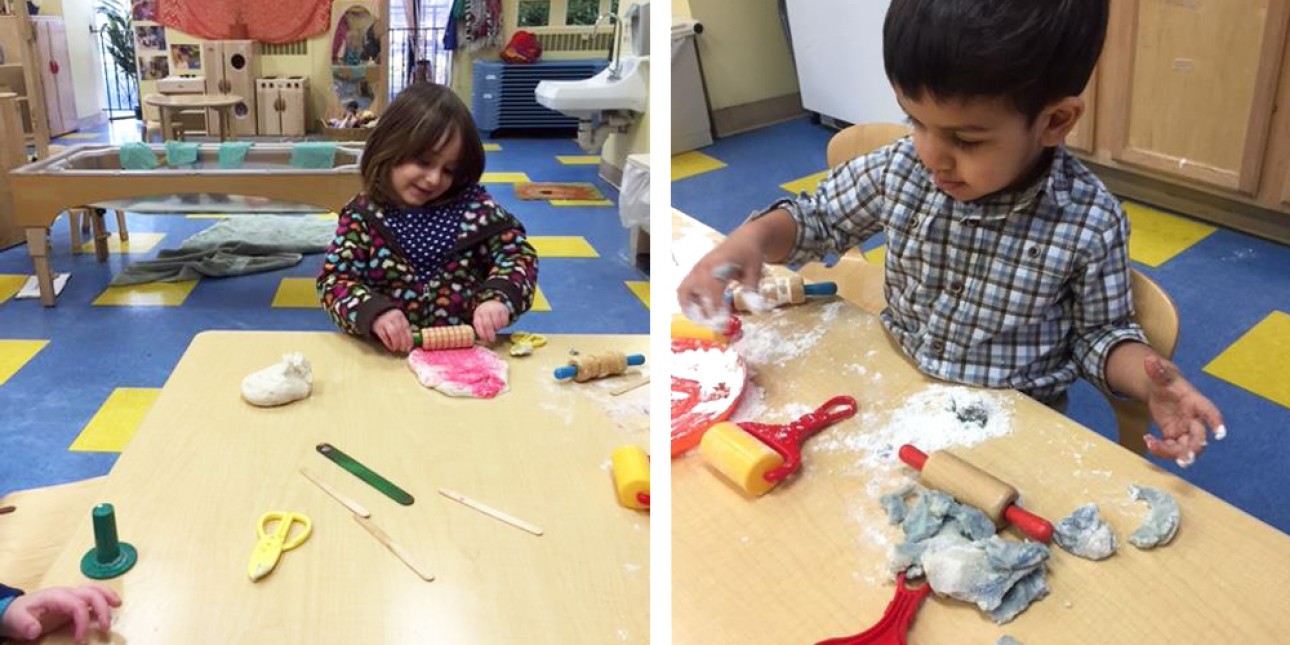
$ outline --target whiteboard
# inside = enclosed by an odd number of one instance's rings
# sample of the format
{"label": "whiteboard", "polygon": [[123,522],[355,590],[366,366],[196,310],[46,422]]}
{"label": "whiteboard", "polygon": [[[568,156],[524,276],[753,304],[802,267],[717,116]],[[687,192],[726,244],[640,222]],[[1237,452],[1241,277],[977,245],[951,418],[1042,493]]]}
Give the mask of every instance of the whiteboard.
{"label": "whiteboard", "polygon": [[890,0],[788,0],[786,5],[803,106],[810,111],[848,123],[901,122],[904,117],[884,71],[882,51],[882,25]]}

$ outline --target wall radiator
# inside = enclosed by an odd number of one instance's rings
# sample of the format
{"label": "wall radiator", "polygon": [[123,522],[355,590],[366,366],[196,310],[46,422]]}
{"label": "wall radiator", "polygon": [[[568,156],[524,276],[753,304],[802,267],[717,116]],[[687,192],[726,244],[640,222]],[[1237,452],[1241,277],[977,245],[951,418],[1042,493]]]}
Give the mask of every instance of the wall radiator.
{"label": "wall radiator", "polygon": [[473,114],[480,131],[487,136],[502,128],[540,129],[576,129],[577,119],[548,109],[538,104],[533,93],[539,81],[546,80],[579,80],[591,77],[608,66],[604,58],[588,59],[540,62],[532,64],[508,64],[497,62],[475,61],[473,73]]}

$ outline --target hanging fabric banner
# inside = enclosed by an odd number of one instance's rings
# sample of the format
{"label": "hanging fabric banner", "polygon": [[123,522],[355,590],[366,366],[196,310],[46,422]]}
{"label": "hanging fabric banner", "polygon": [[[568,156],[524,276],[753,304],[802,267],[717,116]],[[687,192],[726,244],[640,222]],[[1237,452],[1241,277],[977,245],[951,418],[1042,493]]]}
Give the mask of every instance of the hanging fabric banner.
{"label": "hanging fabric banner", "polygon": [[324,33],[330,28],[331,0],[225,0],[217,3],[206,0],[157,0],[156,20],[163,25],[209,40],[249,39],[272,44],[295,42]]}

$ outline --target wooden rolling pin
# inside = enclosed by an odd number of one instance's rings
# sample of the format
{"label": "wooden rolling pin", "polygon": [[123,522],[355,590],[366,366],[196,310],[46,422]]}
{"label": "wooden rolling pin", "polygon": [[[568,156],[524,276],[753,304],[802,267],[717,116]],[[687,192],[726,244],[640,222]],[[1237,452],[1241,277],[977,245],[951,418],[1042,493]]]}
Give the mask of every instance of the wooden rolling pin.
{"label": "wooden rolling pin", "polygon": [[581,355],[571,358],[568,365],[554,369],[554,375],[557,380],[572,379],[578,382],[585,382],[590,380],[623,374],[629,366],[637,366],[645,364],[645,356],[641,354],[625,355],[619,352],[610,351],[602,354],[592,355]]}
{"label": "wooden rolling pin", "polygon": [[1014,503],[1019,495],[1015,488],[950,453],[943,451],[935,451],[929,456],[911,445],[905,444],[899,450],[899,457],[907,464],[920,471],[920,481],[927,487],[942,491],[952,496],[960,502],[978,508],[1000,528],[1009,523],[1036,540],[1047,543],[1051,540],[1054,529],[1050,522],[1029,512]]}
{"label": "wooden rolling pin", "polygon": [[472,325],[458,325],[454,326],[432,327],[412,330],[414,346],[427,350],[462,349],[472,347],[475,341],[475,335]]}
{"label": "wooden rolling pin", "polygon": [[[740,288],[734,290],[732,300],[735,310],[745,312],[803,303],[808,296],[831,296],[837,294],[837,285],[833,282],[824,282],[807,284],[801,276],[791,275],[790,276],[768,277],[761,281],[757,291],[753,294],[750,289]],[[762,302],[749,302],[758,298]]]}
{"label": "wooden rolling pin", "polygon": [[799,468],[801,457],[801,445],[808,437],[829,426],[854,415],[857,410],[857,402],[850,396],[839,396],[831,399],[818,409],[788,424],[780,425],[723,422],[715,424],[704,433],[700,443],[700,452],[707,463],[750,496],[759,496],[767,492]]}

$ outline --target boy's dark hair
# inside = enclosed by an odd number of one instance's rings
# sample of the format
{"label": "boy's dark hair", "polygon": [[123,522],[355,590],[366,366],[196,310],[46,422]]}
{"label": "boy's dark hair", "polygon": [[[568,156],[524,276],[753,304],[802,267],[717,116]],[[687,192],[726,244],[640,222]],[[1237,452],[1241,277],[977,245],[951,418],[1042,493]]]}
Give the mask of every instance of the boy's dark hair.
{"label": "boy's dark hair", "polygon": [[476,126],[469,111],[451,90],[444,86],[430,83],[418,83],[406,87],[389,105],[368,138],[360,166],[364,191],[376,203],[389,206],[399,204],[390,182],[392,168],[445,145],[454,132],[461,138],[461,155],[455,166],[452,187],[437,201],[450,201],[481,179],[485,165],[485,154]]}
{"label": "boy's dark hair", "polygon": [[1080,95],[1086,85],[1102,49],[1107,28],[1109,0],[892,0],[883,25],[884,66],[890,82],[911,99],[920,100],[925,93],[937,100],[1003,97],[1032,122],[1045,107],[1065,97]]}

